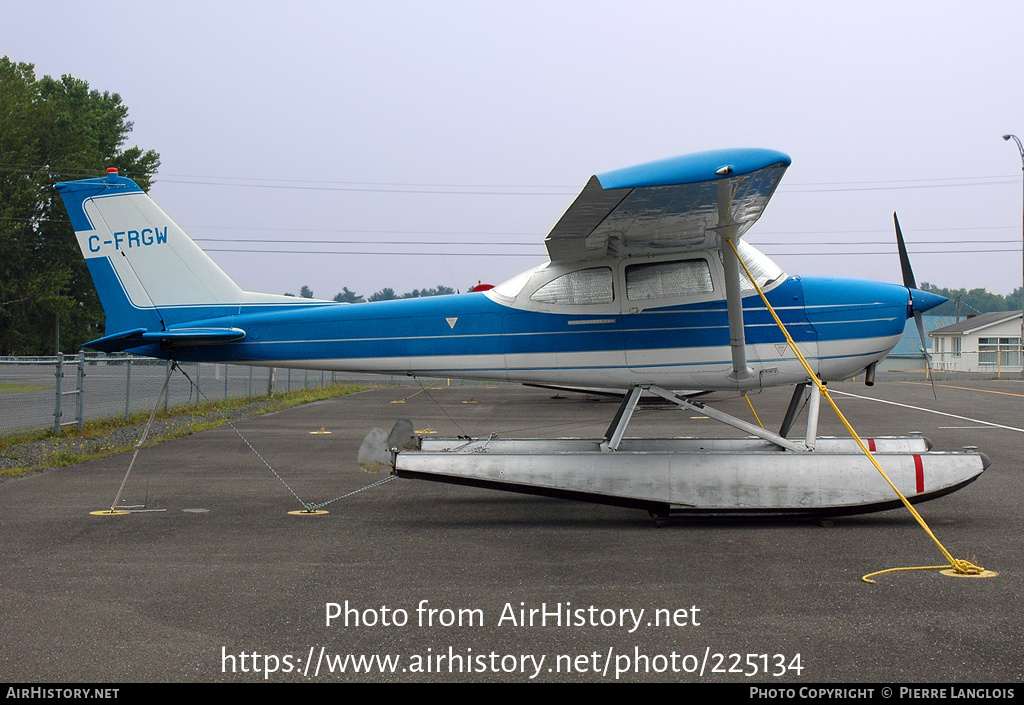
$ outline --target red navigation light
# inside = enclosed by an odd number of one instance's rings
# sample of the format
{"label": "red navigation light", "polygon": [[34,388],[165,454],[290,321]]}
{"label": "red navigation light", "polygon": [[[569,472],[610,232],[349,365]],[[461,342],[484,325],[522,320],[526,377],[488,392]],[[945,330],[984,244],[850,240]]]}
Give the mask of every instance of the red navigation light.
{"label": "red navigation light", "polygon": [[118,169],[115,167],[108,167],[106,171],[107,174],[111,174],[115,175],[118,173]]}

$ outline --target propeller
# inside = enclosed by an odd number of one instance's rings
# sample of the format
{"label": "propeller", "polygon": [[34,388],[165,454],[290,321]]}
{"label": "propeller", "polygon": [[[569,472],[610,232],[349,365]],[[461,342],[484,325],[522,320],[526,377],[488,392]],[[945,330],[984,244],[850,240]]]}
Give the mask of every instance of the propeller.
{"label": "propeller", "polygon": [[931,361],[928,349],[921,311],[914,305],[913,294],[917,287],[916,282],[907,251],[905,242],[896,212],[893,213],[898,248],[903,278],[903,283],[909,292],[913,316],[921,341],[921,348],[926,360],[927,370],[933,393],[933,397],[937,400],[937,396],[932,372]]}

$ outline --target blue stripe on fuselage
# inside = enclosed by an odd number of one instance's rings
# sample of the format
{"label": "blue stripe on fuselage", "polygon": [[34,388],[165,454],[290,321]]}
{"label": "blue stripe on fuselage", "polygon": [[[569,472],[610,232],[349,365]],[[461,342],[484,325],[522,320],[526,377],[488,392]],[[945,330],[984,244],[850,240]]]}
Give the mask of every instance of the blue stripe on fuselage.
{"label": "blue stripe on fuselage", "polygon": [[[638,314],[563,314],[510,308],[478,293],[361,304],[342,304],[269,310],[202,320],[206,326],[243,328],[248,336],[241,342],[180,352],[181,359],[258,361],[262,360],[376,358],[590,352],[727,346],[729,342],[727,311],[723,301],[648,309]],[[798,343],[900,335],[904,325],[907,293],[904,287],[856,280],[790,278],[769,292],[769,299]],[[756,295],[744,298],[747,343],[784,343],[783,336]]]}

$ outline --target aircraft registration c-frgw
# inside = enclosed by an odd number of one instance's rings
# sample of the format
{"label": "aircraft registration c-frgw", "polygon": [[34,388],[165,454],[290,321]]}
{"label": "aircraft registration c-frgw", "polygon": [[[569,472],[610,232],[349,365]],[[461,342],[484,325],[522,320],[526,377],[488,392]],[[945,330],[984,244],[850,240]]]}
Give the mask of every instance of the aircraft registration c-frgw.
{"label": "aircraft registration c-frgw", "polygon": [[[817,377],[826,382],[872,372],[902,336],[906,321],[946,300],[916,288],[906,260],[904,286],[855,279],[792,276],[742,238],[763,212],[791,161],[785,153],[765,149],[726,149],[686,155],[593,176],[544,239],[550,260],[484,292],[360,304],[356,305],[244,291],[132,180],[116,175],[57,184],[106,313],[106,335],[87,346],[177,360],[503,381],[622,391],[622,402],[603,439],[417,439],[408,421],[370,434],[360,453],[364,467],[390,467],[397,475],[651,509],[652,513],[854,513],[895,507],[900,501],[850,439],[817,437],[819,391],[755,289],[761,289]],[[925,439],[911,436],[870,439],[873,451],[896,485],[914,502],[941,496],[974,480],[989,463],[982,453],[934,453]],[[750,436],[712,439],[631,439],[624,436],[633,410],[645,392],[697,410]],[[746,391],[790,385],[795,390],[779,432],[765,430],[672,390]],[[788,438],[806,396],[809,417],[803,439]]]}

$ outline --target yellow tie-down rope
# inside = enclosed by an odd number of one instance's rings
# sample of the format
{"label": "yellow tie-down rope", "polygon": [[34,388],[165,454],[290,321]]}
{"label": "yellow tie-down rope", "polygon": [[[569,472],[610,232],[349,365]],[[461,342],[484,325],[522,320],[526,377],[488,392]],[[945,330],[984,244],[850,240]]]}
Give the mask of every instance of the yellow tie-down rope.
{"label": "yellow tie-down rope", "polygon": [[847,431],[862,451],[897,495],[919,524],[932,539],[949,562],[949,565],[894,568],[870,573],[862,577],[865,582],[874,583],[870,578],[884,573],[908,570],[951,570],[955,575],[974,576],[984,573],[985,569],[968,561],[954,558],[937,538],[920,515],[890,479],[830,396],[827,388],[813,371],[806,359],[799,350],[795,342],[769,302],[752,274],[740,256],[732,240],[726,239],[741,266],[793,351],[810,378],[835,412]]}
{"label": "yellow tie-down rope", "polygon": [[759,426],[763,429],[764,427],[746,392],[744,392],[743,396],[747,403],[755,419]]}

